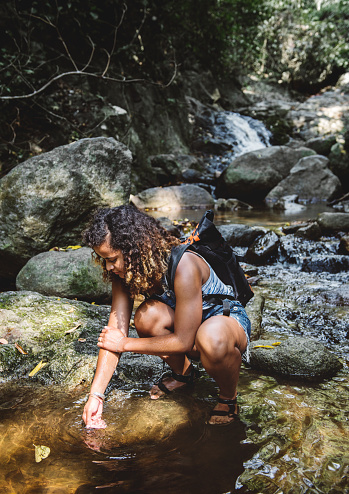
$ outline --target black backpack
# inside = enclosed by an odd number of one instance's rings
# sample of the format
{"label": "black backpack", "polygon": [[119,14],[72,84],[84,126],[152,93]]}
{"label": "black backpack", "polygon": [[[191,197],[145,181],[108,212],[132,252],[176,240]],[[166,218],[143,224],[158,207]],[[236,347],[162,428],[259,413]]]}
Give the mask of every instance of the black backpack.
{"label": "black backpack", "polygon": [[[235,295],[234,299],[239,301],[244,307],[253,296],[253,293],[235,254],[232,249],[215,226],[213,222],[214,214],[213,210],[208,210],[191,234],[180,245],[173,248],[170,259],[167,275],[167,283],[169,288],[173,291],[175,273],[179,262],[182,256],[187,249],[195,252],[202,256],[209,264],[224,284],[232,286],[234,290]],[[208,295],[204,297],[210,298],[212,296]],[[219,295],[214,295],[214,297],[219,297]],[[227,298],[223,294],[222,297]]]}

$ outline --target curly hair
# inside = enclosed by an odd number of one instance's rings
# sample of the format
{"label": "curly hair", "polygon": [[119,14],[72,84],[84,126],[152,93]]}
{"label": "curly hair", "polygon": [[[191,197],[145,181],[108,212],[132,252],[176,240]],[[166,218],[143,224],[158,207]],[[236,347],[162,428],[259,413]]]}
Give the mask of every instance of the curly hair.
{"label": "curly hair", "polygon": [[[141,294],[145,294],[152,288],[161,281],[168,268],[168,262],[172,247],[180,243],[179,239],[173,236],[155,219],[142,212],[132,205],[128,205],[111,208],[102,208],[97,211],[86,230],[82,234],[84,242],[92,248],[100,246],[108,238],[110,246],[113,250],[121,250],[124,258],[125,274],[125,283],[129,289],[131,297]],[[95,253],[96,259],[103,267],[105,279],[112,280],[116,275],[106,270],[106,262]]]}

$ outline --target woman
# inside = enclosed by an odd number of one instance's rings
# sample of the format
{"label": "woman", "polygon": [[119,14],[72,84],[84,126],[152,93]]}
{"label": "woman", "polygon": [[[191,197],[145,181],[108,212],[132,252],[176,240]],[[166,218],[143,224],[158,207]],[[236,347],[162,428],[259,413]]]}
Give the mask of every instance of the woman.
{"label": "woman", "polygon": [[[209,423],[215,425],[225,425],[237,418],[238,408],[236,401],[237,387],[242,354],[248,346],[250,331],[250,322],[240,302],[230,300],[230,318],[223,314],[222,305],[204,306],[203,293],[223,293],[231,296],[232,289],[221,282],[205,260],[194,252],[186,251],[179,262],[174,279],[174,292],[169,291],[165,284],[165,277],[172,248],[180,243],[154,219],[132,206],[121,206],[115,208],[99,210],[83,236],[85,243],[92,247],[107,276],[112,282],[112,303],[109,321],[98,338],[99,353],[96,371],[89,397],[84,409],[83,418],[87,427],[93,427],[101,416],[103,406],[104,392],[117,366],[121,353],[130,352],[160,356],[172,369],[172,376],[160,379],[150,390],[150,397],[155,400],[181,387],[192,383],[196,373],[189,358],[200,359],[205,370],[216,382],[219,388],[219,401],[211,413]],[[142,293],[146,298],[136,311],[134,321],[139,338],[128,338],[128,332],[134,297]]]}

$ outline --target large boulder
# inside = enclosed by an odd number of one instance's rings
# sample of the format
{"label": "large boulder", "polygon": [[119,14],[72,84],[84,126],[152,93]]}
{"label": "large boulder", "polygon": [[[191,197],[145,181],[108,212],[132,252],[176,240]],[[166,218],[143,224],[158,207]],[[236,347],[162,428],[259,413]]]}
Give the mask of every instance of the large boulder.
{"label": "large boulder", "polygon": [[256,201],[264,199],[268,192],[287,176],[295,164],[303,157],[314,155],[314,151],[307,148],[301,147],[295,149],[285,146],[274,146],[247,153],[233,160],[228,167],[222,174],[218,180],[216,193],[218,197],[235,197],[242,200],[249,201]]}
{"label": "large boulder", "polygon": [[251,245],[258,237],[266,234],[265,229],[256,227],[252,228],[247,225],[239,224],[230,224],[228,225],[219,225],[217,228],[228,243],[231,247],[240,246],[247,247]]}
{"label": "large boulder", "polygon": [[252,368],[264,371],[268,373],[310,381],[333,377],[342,367],[340,360],[333,354],[321,343],[310,338],[294,337],[282,341],[268,340],[257,340],[251,343],[250,352],[250,364]]}
{"label": "large boulder", "polygon": [[298,196],[298,200],[310,202],[329,201],[339,196],[342,191],[340,180],[334,175],[328,167],[329,160],[325,156],[316,155],[314,156],[308,156],[303,158],[290,170],[290,174],[280,182],[272,189],[266,197],[266,201],[275,201],[284,196],[295,194]]}
{"label": "large boulder", "polygon": [[132,157],[131,152],[122,144],[111,138],[95,138],[81,140],[71,144],[59,147],[49,152],[32,158],[17,166],[0,181],[0,277],[14,279],[18,272],[30,258],[57,245],[63,246],[79,243],[81,232],[91,212],[98,206],[115,206],[123,204],[128,201],[130,188],[130,173]]}
{"label": "large boulder", "polygon": [[106,303],[111,301],[111,283],[103,281],[102,268],[93,261],[91,255],[91,248],[83,247],[78,249],[68,249],[65,251],[52,251],[41,253],[31,258],[18,274],[16,280],[16,286],[17,290],[34,291],[49,296],[55,296],[82,300],[90,302]]}
{"label": "large boulder", "polygon": [[180,186],[156,187],[147,189],[135,196],[131,196],[130,201],[132,203],[140,209],[151,209],[166,210],[186,208],[214,208],[214,199],[206,190],[198,186],[190,184],[185,184]]}
{"label": "large boulder", "polygon": [[[99,334],[108,321],[111,306],[90,304],[85,302],[54,297],[47,297],[35,292],[25,291],[17,292],[9,291],[0,293],[0,337],[3,341],[0,345],[0,383],[21,378],[29,382],[58,385],[66,389],[72,389],[84,383],[90,383],[94,375],[98,353],[97,340]],[[160,358],[147,355],[137,355],[127,352],[122,357],[118,370],[119,379],[127,383],[131,379],[141,383],[151,383],[153,373],[160,374],[163,366]],[[32,377],[28,374],[41,362],[46,365]],[[131,328],[130,336],[136,337],[136,331]]]}

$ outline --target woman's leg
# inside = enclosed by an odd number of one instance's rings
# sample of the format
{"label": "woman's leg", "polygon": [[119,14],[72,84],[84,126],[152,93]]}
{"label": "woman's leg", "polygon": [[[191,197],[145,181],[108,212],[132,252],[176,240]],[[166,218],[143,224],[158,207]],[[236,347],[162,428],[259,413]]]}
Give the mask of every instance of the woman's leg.
{"label": "woman's leg", "polygon": [[[157,300],[149,300],[142,303],[136,311],[134,320],[136,329],[139,337],[147,337],[162,336],[168,334],[173,331],[174,319],[174,310],[167,305]],[[179,355],[163,355],[161,357],[171,368],[175,373],[185,375],[190,373],[190,367],[191,363],[184,353]],[[163,383],[169,391],[173,390],[186,384],[178,381],[170,377],[163,378]],[[150,391],[150,395],[152,399],[157,399],[166,394],[155,384]]]}
{"label": "woman's leg", "polygon": [[[219,316],[213,316],[205,321],[198,330],[195,342],[196,347],[200,353],[201,361],[206,371],[216,382],[220,389],[219,397],[228,400],[236,398],[237,394],[237,386],[241,363],[241,355],[247,347],[247,338],[245,332],[237,321],[233,317]],[[233,419],[228,416],[213,416],[210,419],[209,423],[214,424],[230,423]],[[227,404],[218,403],[213,411],[230,411]]]}

